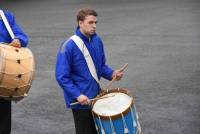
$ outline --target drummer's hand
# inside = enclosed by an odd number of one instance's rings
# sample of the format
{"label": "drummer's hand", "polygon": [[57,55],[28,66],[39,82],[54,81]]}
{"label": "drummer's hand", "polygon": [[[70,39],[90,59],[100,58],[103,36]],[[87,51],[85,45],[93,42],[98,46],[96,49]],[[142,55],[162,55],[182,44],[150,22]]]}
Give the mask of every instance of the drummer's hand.
{"label": "drummer's hand", "polygon": [[120,80],[123,76],[123,72],[120,70],[115,70],[112,75],[112,79],[116,80],[116,81]]}
{"label": "drummer's hand", "polygon": [[77,98],[77,101],[82,105],[89,105],[90,103],[90,101],[88,97],[82,94]]}
{"label": "drummer's hand", "polygon": [[20,48],[21,47],[21,43],[20,43],[19,39],[13,39],[11,43],[9,45],[13,46],[14,47]]}

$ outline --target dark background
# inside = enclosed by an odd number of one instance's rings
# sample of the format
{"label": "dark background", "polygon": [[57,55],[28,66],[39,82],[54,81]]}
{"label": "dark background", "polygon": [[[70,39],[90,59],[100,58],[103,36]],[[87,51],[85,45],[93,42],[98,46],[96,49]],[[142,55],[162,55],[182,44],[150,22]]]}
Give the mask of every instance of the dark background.
{"label": "dark background", "polygon": [[[107,59],[107,63],[114,68],[119,68],[125,63],[129,63],[128,67],[125,71],[125,75],[122,81],[113,83],[113,87],[126,87],[133,93],[136,98],[136,105],[140,118],[143,134],[200,134],[200,61],[200,20],[200,0],[105,0],[39,0],[0,0],[0,7],[12,11],[15,15],[18,22],[30,38],[29,47],[35,55],[36,67],[36,74],[28,97],[17,104],[13,103],[12,115],[13,119],[12,126],[12,134],[75,134],[73,120],[71,111],[65,107],[62,91],[58,86],[55,80],[54,73],[56,55],[59,45],[66,39],[72,35],[76,26],[76,13],[79,8],[84,7],[92,7],[99,13],[98,22],[98,33],[102,38],[105,44],[105,48]],[[106,87],[109,82],[103,79],[101,82],[102,87]]]}

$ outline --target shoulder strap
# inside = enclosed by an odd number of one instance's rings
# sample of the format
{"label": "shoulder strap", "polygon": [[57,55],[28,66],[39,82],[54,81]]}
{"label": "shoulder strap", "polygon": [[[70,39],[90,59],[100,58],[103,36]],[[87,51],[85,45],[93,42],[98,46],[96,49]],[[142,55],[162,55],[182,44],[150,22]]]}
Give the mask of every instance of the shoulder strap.
{"label": "shoulder strap", "polygon": [[7,20],[3,11],[1,10],[0,9],[0,14],[5,26],[11,37],[13,40],[15,37],[15,36]]}
{"label": "shoulder strap", "polygon": [[82,40],[79,36],[75,35],[74,35],[70,37],[75,43],[81,51],[82,52],[87,63],[87,65],[91,74],[98,84],[100,84],[99,79],[98,80],[96,69],[90,54],[87,48]]}

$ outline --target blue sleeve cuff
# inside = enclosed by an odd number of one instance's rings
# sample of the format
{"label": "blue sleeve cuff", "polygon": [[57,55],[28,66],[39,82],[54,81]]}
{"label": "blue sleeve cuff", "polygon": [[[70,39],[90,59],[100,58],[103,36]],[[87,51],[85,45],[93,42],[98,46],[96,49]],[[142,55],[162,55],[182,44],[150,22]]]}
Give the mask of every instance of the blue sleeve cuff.
{"label": "blue sleeve cuff", "polygon": [[106,67],[106,70],[104,67],[104,71],[102,73],[102,77],[103,77],[108,80],[112,80],[112,75],[114,71],[114,70],[108,67]]}
{"label": "blue sleeve cuff", "polygon": [[115,70],[111,70],[108,74],[109,76],[108,80],[112,80],[112,75],[114,71]]}

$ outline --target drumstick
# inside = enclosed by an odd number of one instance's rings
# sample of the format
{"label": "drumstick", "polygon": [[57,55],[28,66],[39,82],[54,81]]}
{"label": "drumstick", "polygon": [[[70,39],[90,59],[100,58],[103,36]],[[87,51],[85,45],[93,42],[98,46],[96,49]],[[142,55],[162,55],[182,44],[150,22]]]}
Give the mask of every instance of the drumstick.
{"label": "drumstick", "polygon": [[120,70],[119,68],[120,72],[121,72],[125,70],[127,68],[128,64],[127,62]]}
{"label": "drumstick", "polygon": [[[116,95],[111,95],[109,96],[98,97],[96,98],[90,99],[90,101],[93,101],[106,98],[113,97]],[[70,106],[71,106],[81,103],[79,102],[73,102],[75,103],[71,103]]]}
{"label": "drumstick", "polygon": [[[107,89],[107,92],[113,82],[115,81],[116,77],[114,77],[109,83],[106,89]],[[122,72],[127,68],[128,64],[127,62],[123,67],[118,70],[121,72]]]}

